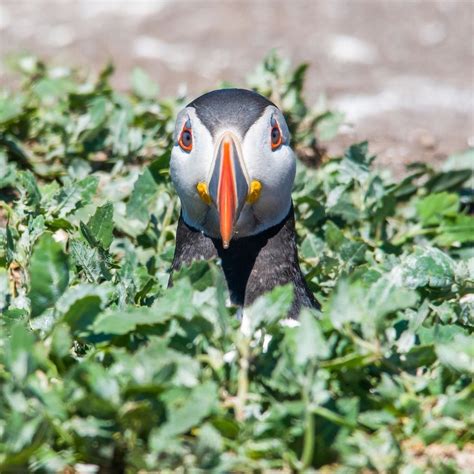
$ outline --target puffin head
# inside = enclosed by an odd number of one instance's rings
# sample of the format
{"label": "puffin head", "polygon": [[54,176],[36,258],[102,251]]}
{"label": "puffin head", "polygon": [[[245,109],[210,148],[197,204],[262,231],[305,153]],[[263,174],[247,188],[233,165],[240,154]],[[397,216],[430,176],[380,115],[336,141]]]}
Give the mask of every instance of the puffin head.
{"label": "puffin head", "polygon": [[172,150],[170,167],[171,177],[182,203],[182,216],[186,224],[199,230],[209,237],[222,239],[223,248],[228,248],[231,239],[254,235],[281,222],[287,215],[291,206],[291,191],[295,176],[296,160],[290,145],[289,131],[282,113],[272,102],[257,93],[242,89],[224,89],[206,93],[190,103],[178,114],[175,130],[175,142]]}

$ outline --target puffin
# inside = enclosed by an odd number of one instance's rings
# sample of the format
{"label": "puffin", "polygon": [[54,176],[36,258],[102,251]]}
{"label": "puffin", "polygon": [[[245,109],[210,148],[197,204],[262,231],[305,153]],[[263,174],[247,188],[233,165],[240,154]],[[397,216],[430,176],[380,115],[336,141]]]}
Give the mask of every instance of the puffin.
{"label": "puffin", "polygon": [[293,301],[287,317],[297,319],[302,307],[319,308],[318,303],[309,289],[299,265],[296,241],[294,212],[291,193],[296,171],[296,157],[290,145],[290,133],[283,114],[274,103],[254,91],[235,88],[210,91],[190,102],[177,116],[170,162],[170,176],[181,203],[181,212],[177,227],[175,252],[171,267],[170,287],[174,271],[197,260],[215,260],[219,262],[226,280],[231,304],[243,308],[251,304],[261,295],[277,286],[292,283],[294,290]]}

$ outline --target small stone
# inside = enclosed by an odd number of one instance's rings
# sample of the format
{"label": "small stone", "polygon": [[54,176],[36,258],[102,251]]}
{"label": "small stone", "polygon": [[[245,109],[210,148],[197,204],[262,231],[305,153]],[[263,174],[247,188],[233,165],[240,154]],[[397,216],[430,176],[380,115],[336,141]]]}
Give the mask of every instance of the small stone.
{"label": "small stone", "polygon": [[424,148],[428,150],[432,150],[436,148],[437,144],[437,140],[435,136],[433,134],[426,130],[422,129],[415,131],[415,138],[416,142]]}

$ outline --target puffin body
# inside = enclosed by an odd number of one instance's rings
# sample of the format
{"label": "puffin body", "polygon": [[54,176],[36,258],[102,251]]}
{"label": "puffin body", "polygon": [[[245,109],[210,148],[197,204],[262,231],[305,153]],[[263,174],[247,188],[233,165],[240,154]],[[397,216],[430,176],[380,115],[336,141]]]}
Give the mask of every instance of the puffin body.
{"label": "puffin body", "polygon": [[199,259],[220,259],[232,303],[243,307],[252,303],[257,297],[279,285],[293,283],[294,297],[289,317],[296,318],[302,306],[317,307],[317,303],[307,286],[298,262],[291,191],[295,174],[296,162],[294,154],[289,145],[289,131],[281,111],[269,100],[252,91],[240,89],[224,89],[207,93],[191,102],[178,114],[175,132],[175,144],[172,151],[170,167],[171,177],[181,201],[182,209],[178,225],[172,271]]}

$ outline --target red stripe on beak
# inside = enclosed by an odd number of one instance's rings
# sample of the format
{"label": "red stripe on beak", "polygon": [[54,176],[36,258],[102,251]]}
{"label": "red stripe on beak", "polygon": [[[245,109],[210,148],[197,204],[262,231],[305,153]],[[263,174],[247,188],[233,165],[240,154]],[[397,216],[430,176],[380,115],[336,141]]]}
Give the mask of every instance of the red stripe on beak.
{"label": "red stripe on beak", "polygon": [[232,146],[230,140],[225,140],[222,144],[222,158],[218,194],[218,208],[220,224],[220,231],[224,249],[228,249],[231,238],[232,238],[235,215],[237,205],[236,189],[234,175],[233,161],[231,155]]}

